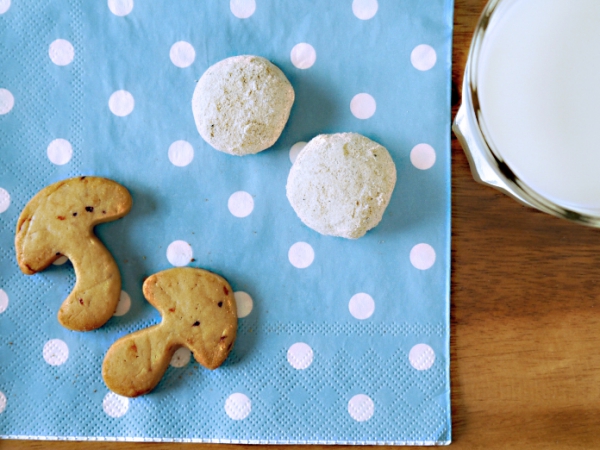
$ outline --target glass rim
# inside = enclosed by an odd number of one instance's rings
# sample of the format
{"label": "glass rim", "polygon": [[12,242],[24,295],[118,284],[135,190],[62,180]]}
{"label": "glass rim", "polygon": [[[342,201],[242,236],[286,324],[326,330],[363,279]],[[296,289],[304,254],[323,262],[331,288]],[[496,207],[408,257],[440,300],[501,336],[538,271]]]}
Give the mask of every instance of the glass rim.
{"label": "glass rim", "polygon": [[[458,137],[468,158],[474,176],[479,181],[499,189],[524,204],[558,217],[593,227],[600,227],[600,210],[595,211],[573,208],[561,205],[545,197],[532,188],[515,174],[494,145],[486,130],[478,94],[477,78],[478,74],[478,62],[484,39],[495,14],[499,14],[499,8],[516,0],[490,0],[486,5],[480,16],[473,35],[464,72],[462,102],[452,128]],[[479,164],[475,161],[476,156],[483,156],[490,167],[502,183],[494,183],[487,181],[481,176]],[[466,133],[462,128],[465,119],[468,123]],[[464,136],[469,133],[476,136]]]}

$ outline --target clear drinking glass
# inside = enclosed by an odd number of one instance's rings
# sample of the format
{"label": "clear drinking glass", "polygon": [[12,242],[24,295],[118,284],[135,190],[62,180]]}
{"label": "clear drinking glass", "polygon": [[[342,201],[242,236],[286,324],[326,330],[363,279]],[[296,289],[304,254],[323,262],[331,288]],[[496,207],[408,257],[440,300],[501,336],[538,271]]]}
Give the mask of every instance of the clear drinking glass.
{"label": "clear drinking glass", "polygon": [[478,92],[478,62],[481,55],[482,44],[491,21],[503,14],[516,0],[490,0],[483,11],[476,27],[470,48],[463,81],[462,103],[454,120],[453,129],[467,156],[473,176],[480,183],[491,186],[505,193],[526,205],[556,216],[591,226],[600,227],[600,211],[570,208],[559,205],[534,190],[516,175],[505,161],[499,149],[495,148],[484,126]]}

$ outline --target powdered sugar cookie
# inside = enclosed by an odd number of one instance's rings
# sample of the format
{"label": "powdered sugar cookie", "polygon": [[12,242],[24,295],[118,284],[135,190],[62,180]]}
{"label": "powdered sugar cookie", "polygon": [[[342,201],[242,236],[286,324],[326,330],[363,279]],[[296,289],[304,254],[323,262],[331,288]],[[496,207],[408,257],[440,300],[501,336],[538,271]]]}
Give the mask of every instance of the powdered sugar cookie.
{"label": "powdered sugar cookie", "polygon": [[287,196],[298,217],[309,227],[322,234],[354,239],[362,236],[379,223],[390,200],[396,181],[396,168],[391,156],[383,146],[361,135],[354,133],[341,133],[330,135],[320,135],[312,139],[299,154],[290,171],[286,185]]}
{"label": "powdered sugar cookie", "polygon": [[217,150],[234,155],[244,155],[257,153],[272,146],[279,137],[288,119],[295,95],[291,85],[281,70],[264,58],[253,56],[236,56],[221,61],[210,67],[202,76],[198,82],[192,100],[192,108],[197,128],[204,140]]}

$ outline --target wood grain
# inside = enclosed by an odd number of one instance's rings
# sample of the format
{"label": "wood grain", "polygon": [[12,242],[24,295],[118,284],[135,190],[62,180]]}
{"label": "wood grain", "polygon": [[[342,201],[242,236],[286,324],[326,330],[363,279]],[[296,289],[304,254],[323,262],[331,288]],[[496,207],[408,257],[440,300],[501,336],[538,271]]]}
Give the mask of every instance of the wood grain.
{"label": "wood grain", "polygon": [[[498,192],[473,182],[466,158],[457,140],[452,138],[453,235],[452,252],[451,366],[454,449],[588,449],[600,447],[600,231],[573,224],[527,208]],[[456,0],[452,78],[458,96],[472,32],[485,0]],[[81,448],[118,450],[237,449],[241,446],[181,444],[83,443],[8,441],[0,441],[0,449],[76,449]],[[454,117],[458,105],[454,104],[452,112]],[[298,446],[285,446],[293,450]]]}

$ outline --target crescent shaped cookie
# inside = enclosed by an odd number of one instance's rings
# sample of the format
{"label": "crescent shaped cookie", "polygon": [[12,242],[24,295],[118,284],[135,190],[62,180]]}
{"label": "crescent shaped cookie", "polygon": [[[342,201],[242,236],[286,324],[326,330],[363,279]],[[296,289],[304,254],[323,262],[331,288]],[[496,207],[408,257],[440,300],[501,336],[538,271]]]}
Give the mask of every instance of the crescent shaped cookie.
{"label": "crescent shaped cookie", "polygon": [[159,310],[163,318],[160,324],[126,335],[114,343],[109,349],[105,357],[102,370],[103,377],[107,387],[117,394],[129,397],[134,397],[148,393],[157,385],[164,374],[175,351],[182,346],[191,350],[196,360],[205,367],[212,370],[218,367],[225,361],[235,341],[237,329],[237,313],[235,300],[231,287],[224,278],[205,270],[190,268],[175,268],[156,273],[145,280],[143,287],[144,297]]}
{"label": "crescent shaped cookie", "polygon": [[61,181],[44,188],[27,203],[18,220],[15,241],[17,261],[22,272],[29,275],[42,271],[62,255],[68,257],[73,264],[77,280],[73,290],[62,304],[58,313],[58,320],[66,328],[77,331],[89,331],[100,327],[112,317],[118,303],[121,290],[121,277],[117,266],[111,254],[93,233],[93,227],[101,223],[115,220],[127,214],[132,207],[132,199],[127,189],[114,181],[103,178],[82,176]]}

